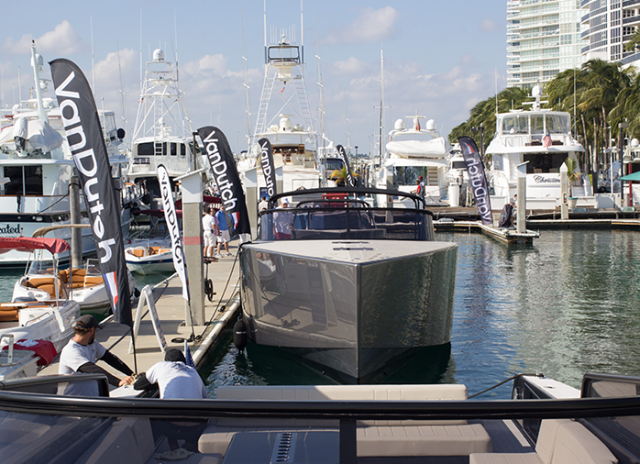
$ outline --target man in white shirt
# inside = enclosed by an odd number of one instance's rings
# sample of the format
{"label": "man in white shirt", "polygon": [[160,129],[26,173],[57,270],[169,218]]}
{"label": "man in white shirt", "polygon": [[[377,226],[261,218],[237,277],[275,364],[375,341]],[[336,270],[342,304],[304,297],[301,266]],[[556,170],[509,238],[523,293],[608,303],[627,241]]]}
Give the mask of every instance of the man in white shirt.
{"label": "man in white shirt", "polygon": [[258,211],[260,212],[265,210],[268,209],[268,201],[266,200],[266,196],[262,196],[262,198],[258,205]]}
{"label": "man in white shirt", "polygon": [[[92,315],[83,315],[76,322],[73,328],[75,335],[61,351],[59,366],[59,375],[70,375],[78,373],[100,373],[105,375],[111,385],[116,386],[128,385],[133,383],[132,370],[121,360],[110,352],[94,339],[98,328],[98,323]],[[62,394],[76,396],[99,396],[98,385],[94,382],[71,382],[67,386]],[[104,369],[94,364],[99,360],[103,360],[112,367],[126,375],[123,379],[119,379]]]}
{"label": "man in white shirt", "polygon": [[293,224],[293,214],[282,210],[286,210],[289,206],[289,202],[285,197],[281,202],[281,208],[278,208],[278,212],[273,214],[274,232],[277,240],[290,239],[292,234],[291,230],[295,228]]}
{"label": "man in white shirt", "polygon": [[[167,399],[204,399],[208,398],[205,386],[200,376],[195,368],[186,365],[186,361],[182,352],[177,349],[169,349],[165,354],[165,361],[154,364],[146,373],[142,373],[134,385],[135,390],[148,390],[158,388],[160,392],[160,398]],[[190,454],[198,451],[198,440],[207,425],[207,420],[201,421],[183,421],[179,423],[168,421],[160,423],[168,441],[170,450],[164,457],[173,460],[186,457]],[[185,449],[179,447],[178,440],[185,440]]]}
{"label": "man in white shirt", "polygon": [[204,249],[203,251],[205,256],[212,257],[216,244],[216,238],[218,234],[218,230],[217,219],[215,215],[215,209],[210,205],[202,220],[203,231]]}

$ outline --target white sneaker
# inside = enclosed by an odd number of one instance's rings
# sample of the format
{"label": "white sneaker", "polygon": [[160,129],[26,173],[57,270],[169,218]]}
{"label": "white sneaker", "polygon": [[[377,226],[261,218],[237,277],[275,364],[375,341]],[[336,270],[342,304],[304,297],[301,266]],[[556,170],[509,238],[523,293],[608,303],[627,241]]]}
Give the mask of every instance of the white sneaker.
{"label": "white sneaker", "polygon": [[217,253],[214,255],[214,258],[221,258],[222,256],[221,254]]}
{"label": "white sneaker", "polygon": [[233,253],[229,252],[227,252],[226,255],[227,256],[231,257],[234,256]]}

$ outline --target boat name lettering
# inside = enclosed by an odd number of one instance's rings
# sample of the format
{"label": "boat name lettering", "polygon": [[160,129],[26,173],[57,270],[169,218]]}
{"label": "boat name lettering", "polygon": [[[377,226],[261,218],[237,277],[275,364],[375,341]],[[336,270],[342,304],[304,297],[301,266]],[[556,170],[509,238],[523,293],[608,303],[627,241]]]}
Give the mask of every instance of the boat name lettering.
{"label": "boat name lettering", "polygon": [[0,226],[0,234],[21,234],[21,230],[22,230],[19,224],[14,227],[11,226],[7,224],[5,227]]}
{"label": "boat name lettering", "polygon": [[537,175],[532,177],[536,183],[559,183],[562,181],[558,178],[552,178]]}
{"label": "boat name lettering", "polygon": [[491,211],[489,201],[489,197],[485,188],[484,171],[479,161],[474,158],[467,164],[467,169],[469,176],[469,180],[474,193],[474,197],[477,202],[478,211],[482,217],[491,219]]}
{"label": "boat name lettering", "polygon": [[264,141],[266,142],[261,146],[261,165],[267,186],[267,193],[270,197],[274,195],[273,183],[271,175],[272,173],[272,167],[269,161],[268,141]]}
{"label": "boat name lettering", "polygon": [[227,177],[227,172],[228,168],[226,162],[222,160],[221,156],[218,149],[218,139],[213,137],[216,131],[212,131],[203,142],[205,143],[205,149],[215,176],[217,185],[220,191],[220,198],[224,201],[225,209],[229,211],[233,210],[236,206],[237,200],[234,195],[232,186]]}
{"label": "boat name lettering", "polygon": [[58,97],[67,97],[59,103],[62,121],[69,141],[73,138],[75,143],[69,143],[76,167],[86,178],[84,189],[85,197],[90,206],[91,212],[95,214],[93,229],[94,236],[99,240],[97,246],[104,250],[104,256],[100,257],[101,263],[109,262],[113,256],[111,247],[115,246],[116,242],[113,238],[103,240],[105,229],[101,216],[104,206],[100,199],[100,192],[92,193],[92,188],[100,183],[96,176],[98,167],[93,148],[82,151],[86,145],[86,137],[77,105],[72,99],[80,99],[80,93],[66,90],[67,86],[75,79],[75,72],[71,72],[67,78],[56,88],[55,92]]}

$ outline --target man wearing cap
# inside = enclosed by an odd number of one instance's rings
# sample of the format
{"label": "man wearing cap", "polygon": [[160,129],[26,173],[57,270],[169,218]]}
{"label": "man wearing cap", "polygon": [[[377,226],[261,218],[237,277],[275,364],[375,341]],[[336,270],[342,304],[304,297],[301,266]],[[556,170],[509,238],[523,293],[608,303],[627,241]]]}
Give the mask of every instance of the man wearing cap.
{"label": "man wearing cap", "polygon": [[[158,388],[160,392],[160,398],[169,399],[204,399],[208,398],[205,386],[196,369],[187,365],[183,353],[177,349],[169,349],[165,354],[165,361],[156,363],[145,373],[140,374],[134,385],[135,390],[148,390]],[[168,440],[170,451],[160,456],[169,460],[176,460],[185,458],[198,451],[198,442],[199,438],[207,426],[207,420],[173,422],[169,421],[162,421],[160,425]],[[185,440],[185,449],[179,447],[178,440]]]}
{"label": "man wearing cap", "polygon": [[[59,369],[59,375],[69,375],[79,373],[100,373],[105,375],[111,385],[116,386],[128,385],[133,383],[132,370],[121,360],[110,352],[94,339],[98,328],[98,323],[92,315],[82,315],[73,326],[74,336],[63,349],[60,356]],[[69,383],[65,391],[66,395],[87,396],[98,396],[97,385],[93,382]],[[119,379],[104,369],[96,365],[97,360],[103,360],[112,367],[126,375],[123,379]]]}

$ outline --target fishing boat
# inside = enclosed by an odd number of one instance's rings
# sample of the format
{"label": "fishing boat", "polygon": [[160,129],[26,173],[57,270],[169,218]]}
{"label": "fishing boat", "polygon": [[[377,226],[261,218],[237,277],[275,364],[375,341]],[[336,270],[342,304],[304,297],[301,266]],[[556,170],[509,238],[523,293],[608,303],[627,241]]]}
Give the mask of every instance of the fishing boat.
{"label": "fishing boat", "polygon": [[[32,44],[32,64],[34,75],[36,95],[10,109],[1,109],[0,156],[0,236],[9,237],[32,236],[37,229],[48,226],[70,224],[70,207],[69,190],[74,164],[63,125],[62,116],[55,97],[49,98],[43,95],[51,82],[40,77],[43,65],[43,58],[37,54]],[[111,111],[100,111],[99,114],[112,170],[112,176],[117,180],[129,161],[122,142],[124,131],[116,126],[115,114]],[[15,251],[10,251],[0,256],[0,267],[25,267],[29,255]],[[95,244],[91,231],[87,228],[82,235],[82,250],[85,255],[95,253]],[[130,209],[126,207],[131,198],[123,196],[123,205],[121,221],[123,234],[127,233],[130,221]],[[56,232],[56,238],[70,240],[70,232],[65,229]],[[61,261],[69,260],[68,251],[57,257]],[[81,195],[81,210],[85,213],[84,195]]]}
{"label": "fishing boat", "polygon": [[158,165],[164,165],[171,179],[207,165],[202,164],[202,155],[193,140],[193,130],[178,77],[177,67],[165,60],[164,50],[156,49],[153,53],[152,60],[146,63],[145,72],[132,139],[131,161],[127,174],[129,181],[141,187],[145,192],[145,200],[152,209],[159,209],[154,199],[161,197],[158,179]]}
{"label": "fishing boat", "polygon": [[[0,337],[9,344],[23,340],[42,340],[51,342],[56,351],[60,351],[73,334],[72,325],[80,315],[80,307],[78,303],[67,298],[64,294],[63,283],[57,275],[57,263],[55,255],[68,250],[69,246],[66,241],[55,238],[35,238],[20,237],[16,238],[0,238],[0,253],[11,251],[32,253],[37,250],[47,250],[53,257],[53,271],[51,275],[32,280],[32,292],[44,295],[42,299],[37,299],[33,296],[15,299],[11,303],[0,303]],[[0,362],[0,376],[5,377],[35,375],[26,365],[36,366],[27,356],[18,357],[15,363]]]}
{"label": "fishing boat", "polygon": [[[535,99],[530,110],[512,110],[508,113],[497,114],[496,134],[486,150],[486,155],[492,159],[487,174],[489,183],[494,192],[491,197],[492,209],[499,210],[517,193],[518,165],[525,163],[526,177],[526,210],[554,210],[562,204],[560,169],[566,159],[571,158],[578,167],[578,154],[585,150],[571,132],[571,117],[569,113],[541,108],[542,89],[537,85],[532,90],[532,95]],[[585,193],[584,187],[579,187]]]}
{"label": "fishing boat", "polygon": [[424,129],[420,123],[420,119],[427,119],[416,111],[416,115],[406,117],[412,121],[412,126],[407,128],[403,120],[399,119],[395,122],[394,129],[390,132],[385,154],[381,163],[381,167],[378,173],[377,184],[379,188],[388,188],[405,192],[412,192],[416,190],[416,182],[421,176],[424,187],[424,196],[429,205],[445,205],[440,201],[447,196],[447,189],[448,185],[446,176],[448,164],[447,159],[446,140],[438,133],[434,119],[427,120]]}
{"label": "fishing boat", "polygon": [[[365,383],[387,373],[420,348],[448,344],[451,338],[457,245],[434,241],[432,218],[421,197],[398,191],[341,187],[288,192],[271,197],[269,209],[260,213],[261,223],[258,240],[242,246],[240,253],[242,276],[241,290],[243,315],[251,342],[261,345],[275,346],[298,357],[302,362],[323,371],[344,383]],[[397,196],[403,207],[378,208],[371,205],[375,196]],[[290,198],[291,208],[276,208],[281,198]]]}
{"label": "fishing boat", "polygon": [[[260,162],[261,148],[258,142],[265,137],[271,143],[276,170],[282,169],[283,191],[316,188],[320,186],[322,177],[320,156],[318,152],[317,132],[314,128],[313,119],[305,85],[304,62],[304,40],[302,35],[299,44],[296,39],[294,26],[280,34],[274,29],[270,35],[270,43],[267,42],[266,9],[264,15],[265,33],[265,66],[264,79],[257,118],[249,152],[244,160],[238,163],[238,170],[242,176],[249,176],[257,185],[258,189],[266,187],[262,174],[248,174],[261,169]],[[276,106],[271,102],[276,99]],[[301,14],[301,28],[303,23]]]}
{"label": "fishing boat", "polygon": [[[0,436],[5,437],[0,446],[4,462],[118,462],[124,454],[130,462],[150,463],[181,459],[185,462],[210,462],[232,464],[249,462],[330,463],[437,463],[628,464],[640,461],[640,396],[640,378],[587,373],[580,390],[542,375],[516,374],[510,389],[511,399],[471,399],[464,384],[400,385],[375,385],[225,386],[217,388],[217,399],[202,400],[134,398],[138,393],[130,387],[121,387],[117,394],[125,397],[109,397],[109,386],[104,376],[89,374],[9,380],[0,384]],[[197,430],[197,454],[169,452],[167,437],[173,437],[186,422]],[[94,382],[104,397],[62,397],[54,394],[61,386],[72,382]]]}

